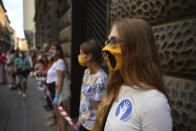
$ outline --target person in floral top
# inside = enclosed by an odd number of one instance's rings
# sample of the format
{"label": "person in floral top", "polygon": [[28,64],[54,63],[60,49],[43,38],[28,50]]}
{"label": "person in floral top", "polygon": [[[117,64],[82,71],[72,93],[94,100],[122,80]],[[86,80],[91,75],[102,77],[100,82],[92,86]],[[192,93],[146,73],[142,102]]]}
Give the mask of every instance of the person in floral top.
{"label": "person in floral top", "polygon": [[84,73],[81,90],[80,106],[79,113],[80,111],[79,118],[78,122],[79,124],[79,131],[88,131],[93,129],[95,119],[96,119],[97,108],[101,100],[105,93],[107,79],[107,75],[103,69],[101,68],[102,62],[101,50],[94,40],[91,40],[81,44],[80,49],[80,53],[78,56],[78,60],[80,65],[83,66],[87,66],[87,68],[84,72]]}

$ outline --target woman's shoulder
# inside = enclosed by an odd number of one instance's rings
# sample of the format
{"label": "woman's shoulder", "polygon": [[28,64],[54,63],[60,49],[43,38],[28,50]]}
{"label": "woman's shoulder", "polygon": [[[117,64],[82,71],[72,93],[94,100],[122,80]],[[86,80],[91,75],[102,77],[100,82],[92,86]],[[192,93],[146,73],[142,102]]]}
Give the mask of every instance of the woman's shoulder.
{"label": "woman's shoulder", "polygon": [[53,63],[54,66],[57,67],[55,66],[60,67],[58,66],[62,67],[63,66],[64,68],[65,64],[65,63],[63,59],[59,59]]}
{"label": "woman's shoulder", "polygon": [[168,105],[168,101],[165,95],[161,92],[157,90],[153,89],[153,90],[146,91],[145,95],[146,101],[145,99],[145,104],[143,105],[148,106],[150,107],[148,108],[155,108],[153,107],[160,108],[164,105]]}
{"label": "woman's shoulder", "polygon": [[99,76],[101,77],[99,78],[107,78],[107,75],[103,69],[100,69],[97,74]]}
{"label": "woman's shoulder", "polygon": [[59,59],[55,62],[58,64],[65,64],[64,60],[63,59]]}
{"label": "woman's shoulder", "polygon": [[90,75],[90,71],[87,67],[84,71],[84,74],[88,74],[89,73]]}
{"label": "woman's shoulder", "polygon": [[131,97],[129,98],[134,99],[135,102],[138,103],[142,103],[141,106],[145,105],[147,102],[147,104],[149,103],[153,104],[154,102],[154,104],[158,102],[157,101],[161,104],[162,102],[165,103],[165,102],[168,103],[167,100],[167,99],[164,94],[159,91],[155,89],[148,90],[140,88],[141,87],[135,86],[131,87],[123,85],[121,90],[125,92],[127,92],[127,97]]}

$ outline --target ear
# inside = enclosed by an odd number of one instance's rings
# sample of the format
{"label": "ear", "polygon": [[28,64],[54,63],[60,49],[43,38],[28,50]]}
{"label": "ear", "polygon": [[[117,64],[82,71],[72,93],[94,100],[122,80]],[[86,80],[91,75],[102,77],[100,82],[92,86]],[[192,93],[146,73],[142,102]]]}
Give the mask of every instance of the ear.
{"label": "ear", "polygon": [[59,56],[60,52],[59,50],[58,50],[56,50],[56,54],[58,54]]}
{"label": "ear", "polygon": [[90,61],[92,58],[92,54],[88,54],[87,56],[87,60]]}

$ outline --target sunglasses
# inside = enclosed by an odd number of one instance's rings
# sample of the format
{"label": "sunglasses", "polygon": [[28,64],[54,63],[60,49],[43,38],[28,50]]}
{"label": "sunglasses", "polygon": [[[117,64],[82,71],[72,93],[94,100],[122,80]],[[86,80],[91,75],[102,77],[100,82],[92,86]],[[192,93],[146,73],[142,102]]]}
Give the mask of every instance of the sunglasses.
{"label": "sunglasses", "polygon": [[111,37],[111,38],[106,40],[105,42],[105,46],[109,46],[113,48],[115,48],[118,43],[119,45],[119,42],[123,42],[125,40],[122,40],[116,37]]}

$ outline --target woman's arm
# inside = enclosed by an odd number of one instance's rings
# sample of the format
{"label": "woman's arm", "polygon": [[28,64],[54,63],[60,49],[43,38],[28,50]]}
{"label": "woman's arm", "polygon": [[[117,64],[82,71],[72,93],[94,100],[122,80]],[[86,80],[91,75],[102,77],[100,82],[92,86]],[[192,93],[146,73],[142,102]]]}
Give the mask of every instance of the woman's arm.
{"label": "woman's arm", "polygon": [[55,71],[57,72],[57,81],[56,90],[56,94],[60,94],[62,85],[63,83],[64,72],[59,70]]}

